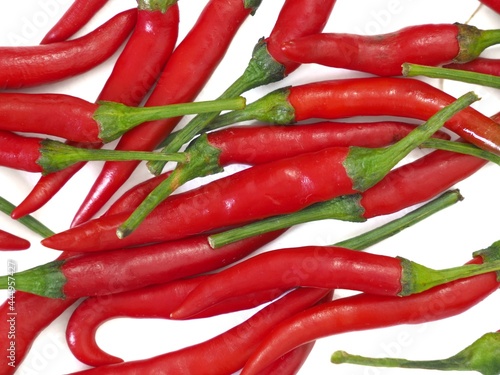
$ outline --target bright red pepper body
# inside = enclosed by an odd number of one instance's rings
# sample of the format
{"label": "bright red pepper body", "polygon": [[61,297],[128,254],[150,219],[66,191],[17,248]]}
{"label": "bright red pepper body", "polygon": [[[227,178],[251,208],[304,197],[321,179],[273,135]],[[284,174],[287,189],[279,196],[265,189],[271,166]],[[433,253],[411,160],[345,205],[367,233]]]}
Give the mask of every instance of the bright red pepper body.
{"label": "bright red pepper body", "polygon": [[[378,296],[364,293],[322,304],[295,315],[291,318],[284,321],[274,328],[271,334],[266,337],[243,368],[242,375],[252,375],[256,374],[284,353],[307,342],[331,335],[347,332],[385,327],[403,324],[415,324],[438,320],[456,315],[472,307],[498,289],[499,284],[494,272],[441,285],[424,292],[406,297],[400,297]],[[472,262],[480,264],[480,259]],[[438,302],[440,308],[435,308]]]}
{"label": "bright red pepper body", "polygon": [[[187,35],[180,43],[164,68],[153,91],[145,104],[149,106],[192,101],[202,89],[225,54],[236,32],[252,12],[252,8],[245,8],[244,0],[211,0],[206,5],[196,23]],[[130,176],[137,166],[138,162],[129,162],[121,163],[107,162],[73,220],[73,226],[86,221],[95,215],[98,211]],[[172,118],[155,122],[144,124],[122,136],[116,148],[120,150],[138,150],[149,151],[154,149],[172,130],[179,123],[180,118]]]}
{"label": "bright red pepper body", "polygon": [[483,57],[479,57],[469,62],[465,63],[458,64],[460,63],[449,64],[445,65],[446,68],[463,70],[492,75],[496,76],[500,76],[500,59],[489,58]]}
{"label": "bright red pepper body", "polygon": [[30,248],[30,242],[20,237],[0,229],[0,250],[24,250]]}
{"label": "bright red pepper body", "polygon": [[26,137],[7,131],[0,131],[0,165],[6,167],[31,172],[40,172],[43,170],[36,162],[40,156],[39,152],[41,139],[33,137]]}
{"label": "bright red pepper body", "polygon": [[47,33],[42,40],[40,44],[47,44],[65,41],[76,33],[109,1],[107,0],[75,0],[59,20]]}
{"label": "bright red pepper body", "polygon": [[389,34],[381,35],[364,35],[333,33],[316,34],[286,41],[282,46],[282,53],[290,59],[302,63],[315,63],[328,66],[366,72],[381,76],[398,76],[402,74],[401,64],[408,62],[434,66],[452,62],[460,54],[460,48],[458,40],[459,26],[452,24],[430,24],[411,26]]}
{"label": "bright red pepper body", "polygon": [[0,47],[0,89],[15,89],[39,85],[60,80],[85,72],[103,62],[116,51],[129,35],[135,25],[138,11],[132,8],[117,15],[94,31],[80,38],[74,40],[44,45],[20,47]]}

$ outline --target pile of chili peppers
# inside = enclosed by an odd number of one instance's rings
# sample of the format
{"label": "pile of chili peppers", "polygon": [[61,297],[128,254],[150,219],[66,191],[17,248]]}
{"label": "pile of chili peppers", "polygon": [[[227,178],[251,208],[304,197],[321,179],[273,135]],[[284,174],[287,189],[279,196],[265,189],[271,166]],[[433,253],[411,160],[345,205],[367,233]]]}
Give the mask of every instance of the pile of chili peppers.
{"label": "pile of chili peppers", "polygon": [[433,2],[318,0],[129,0],[125,1],[79,0],[67,1],[35,0],[0,5],[0,273],[0,374],[277,374],[402,374],[405,367],[460,370],[498,375],[499,326],[500,241],[496,214],[499,210],[500,109],[498,88],[445,79],[404,76],[401,64],[409,63],[499,75],[500,1]]}

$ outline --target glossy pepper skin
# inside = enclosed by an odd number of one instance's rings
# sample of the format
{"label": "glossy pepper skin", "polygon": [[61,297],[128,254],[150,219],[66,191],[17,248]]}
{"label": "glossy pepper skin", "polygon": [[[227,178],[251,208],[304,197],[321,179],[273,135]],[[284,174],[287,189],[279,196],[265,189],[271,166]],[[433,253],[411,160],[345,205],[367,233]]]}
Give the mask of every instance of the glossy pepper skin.
{"label": "glossy pepper skin", "polygon": [[[105,366],[101,366],[73,373],[73,375],[108,374],[118,374],[125,375],[153,373],[164,374],[170,373],[211,374],[231,374],[241,369],[252,352],[273,326],[284,319],[318,303],[322,302],[332,297],[328,290],[300,288],[275,301],[262,309],[242,323],[219,335],[197,344],[157,356],[142,360],[126,362]],[[227,355],[220,355],[221,351]]]}
{"label": "glossy pepper skin", "polygon": [[464,70],[474,72],[492,75],[496,76],[500,76],[500,61],[499,59],[483,57],[479,57],[467,63],[455,63],[444,65],[445,68]]}
{"label": "glossy pepper skin", "polygon": [[[91,366],[99,366],[122,362],[120,358],[112,356],[100,349],[95,339],[96,332],[101,325],[108,320],[120,317],[141,318],[170,319],[170,315],[182,302],[187,295],[202,281],[211,276],[205,275],[175,280],[170,282],[153,285],[135,290],[112,294],[105,298],[95,297],[88,298],[73,311],[66,327],[66,336],[69,347],[73,355],[80,361]],[[196,318],[203,318],[253,308],[279,297],[285,290],[273,289],[252,294],[226,301],[196,316]]]}
{"label": "glossy pepper skin", "polygon": [[[415,324],[438,320],[456,315],[472,307],[497,290],[499,285],[496,274],[493,272],[444,284],[421,293],[401,298],[386,296],[379,296],[363,293],[350,297],[335,300],[304,311],[280,323],[261,343],[259,347],[252,355],[243,368],[242,374],[246,375],[257,374],[276,358],[295,347],[319,338],[340,333],[385,327],[403,324]],[[477,257],[469,263],[482,263],[481,257]],[[435,303],[439,303],[440,309],[435,309]]]}
{"label": "glossy pepper skin", "polygon": [[122,44],[130,34],[136,22],[137,12],[134,8],[120,13],[89,34],[73,40],[35,46],[9,47],[0,47],[0,89],[17,89],[35,86],[68,78],[89,70],[109,58]]}
{"label": "glossy pepper skin", "polygon": [[61,42],[67,40],[77,32],[109,1],[107,0],[75,0],[69,7],[60,19],[56,23],[46,34],[40,43],[41,44],[47,44]]}
{"label": "glossy pepper skin", "polygon": [[24,250],[30,248],[30,242],[27,240],[11,233],[0,229],[0,250]]}
{"label": "glossy pepper skin", "polygon": [[459,24],[426,24],[409,26],[392,33],[380,35],[365,35],[334,33],[320,33],[288,41],[281,45],[282,53],[291,60],[302,63],[313,63],[338,68],[361,71],[380,76],[400,76],[402,72],[401,65],[406,62],[418,64],[435,66],[451,63],[464,63],[475,59],[481,50],[477,46],[482,31],[472,26]]}
{"label": "glossy pepper skin", "polygon": [[[152,106],[173,103],[193,101],[209,79],[228,49],[237,31],[243,23],[257,9],[252,7],[246,7],[244,0],[209,0],[194,26],[176,48],[160,75],[154,89],[146,102],[144,106]],[[109,162],[104,164],[103,168],[90,191],[73,219],[72,227],[82,223],[93,217],[121,186],[125,183],[139,164],[135,162],[119,163]],[[172,118],[144,124],[135,129],[128,132],[120,138],[116,149],[125,150],[153,150],[173,129],[178,123],[181,118]]]}
{"label": "glossy pepper skin", "polygon": [[[131,106],[139,105],[156,81],[164,66],[170,57],[178,37],[179,11],[177,3],[173,2],[165,12],[157,9],[137,8],[137,20],[133,31],[118,58],[96,101],[97,102],[102,100],[118,102]],[[18,218],[36,211],[51,199],[86,163],[82,162],[74,166],[69,167],[64,170],[41,178],[26,198],[14,210],[12,216]],[[101,147],[100,143],[86,147]],[[143,59],[146,54],[149,59]],[[81,1],[79,6],[84,6]]]}

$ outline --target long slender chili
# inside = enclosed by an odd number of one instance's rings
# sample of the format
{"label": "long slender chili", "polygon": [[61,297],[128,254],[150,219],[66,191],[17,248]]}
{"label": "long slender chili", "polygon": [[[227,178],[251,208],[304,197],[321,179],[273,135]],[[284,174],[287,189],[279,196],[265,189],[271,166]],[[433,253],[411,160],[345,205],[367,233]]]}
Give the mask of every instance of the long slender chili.
{"label": "long slender chili", "polygon": [[215,108],[245,107],[244,98],[239,98],[227,100],[173,104],[165,106],[142,108],[127,106],[117,102],[103,101],[95,104],[74,96],[63,94],[42,94],[12,93],[0,93],[0,129],[21,132],[31,132],[57,136],[77,142],[106,143],[115,139],[131,128],[147,121],[169,117],[174,117],[191,113],[211,111]]}
{"label": "long slender chili", "polygon": [[[402,297],[379,296],[363,293],[322,304],[299,313],[277,325],[273,330],[261,343],[259,347],[252,355],[243,368],[242,374],[247,375],[257,374],[270,363],[288,351],[309,341],[340,333],[385,327],[401,324],[415,324],[438,320],[456,315],[472,307],[497,290],[499,286],[498,275],[492,272],[444,284],[418,294]],[[479,264],[489,256],[485,254],[474,258],[469,264]],[[492,248],[498,252],[498,244],[493,244]],[[439,310],[434,307],[436,302],[439,302]]]}
{"label": "long slender chili", "polygon": [[137,15],[137,9],[131,9],[120,13],[89,34],[73,40],[56,43],[33,46],[0,47],[0,89],[16,89],[39,85],[60,80],[71,77],[89,70],[109,58],[122,44],[130,34],[136,23]]}
{"label": "long slender chili", "polygon": [[[97,102],[102,100],[119,102],[131,106],[139,105],[156,81],[174,49],[178,36],[179,12],[177,2],[170,0],[157,1],[153,3],[150,1],[140,0],[137,12],[137,20],[133,31],[115,63],[112,71],[98,97]],[[18,218],[35,211],[41,207],[53,197],[65,184],[68,180],[86,164],[80,163],[57,173],[53,173],[49,176],[42,176],[27,197],[16,208],[12,216]],[[149,59],[143,59],[146,54]]]}
{"label": "long slender chili", "polygon": [[[97,297],[89,298],[77,307],[69,319],[66,331],[67,341],[72,352],[81,362],[95,366],[113,362],[119,360],[104,352],[100,349],[95,339],[95,333],[102,324],[111,319],[124,316],[131,317],[155,317],[170,318],[170,314],[179,306],[186,297],[204,278],[198,277],[194,279],[176,281],[169,284],[158,285],[129,292],[116,293],[103,299]],[[462,199],[459,191],[451,191],[444,194],[435,200],[401,217],[355,237],[342,241],[342,245],[350,249],[363,250],[423,220],[433,214],[456,203]],[[205,309],[202,314],[216,314],[219,304],[210,309]],[[245,295],[244,299],[257,302],[258,295]],[[239,299],[235,300],[230,299],[225,302],[238,303]],[[272,295],[275,291],[265,291],[264,298],[266,294]],[[303,345],[299,352],[308,350]],[[176,295],[170,295],[173,291]],[[168,298],[165,293],[169,293]],[[197,315],[192,318],[201,316]],[[157,302],[161,299],[161,303]]]}
{"label": "long slender chili", "polygon": [[0,250],[23,250],[28,249],[31,245],[29,241],[25,239],[4,230],[0,229]]}
{"label": "long slender chili", "polygon": [[[412,124],[392,121],[347,123],[326,121],[301,125],[288,126],[266,125],[255,125],[235,126],[208,133],[202,139],[193,142],[206,142],[206,148],[214,148],[210,154],[217,157],[217,164],[215,170],[225,167],[233,163],[240,163],[250,165],[255,165],[297,155],[303,153],[316,151],[328,147],[346,147],[350,146],[367,147],[382,147],[398,141],[415,128]],[[106,211],[105,215],[114,214],[116,210],[125,211],[138,206],[155,187],[170,175],[170,170],[158,176],[155,176],[134,186],[114,201]],[[176,168],[174,173],[178,173],[178,177],[173,181],[180,185],[181,181],[203,175],[207,172],[214,172],[205,165],[198,170],[196,163],[187,163],[181,168]],[[438,131],[432,136],[442,139],[451,138],[446,132]],[[185,150],[190,153],[194,143]],[[171,184],[168,189],[174,190]]]}
{"label": "long slender chili", "polygon": [[[123,360],[108,354],[100,349],[95,339],[96,330],[106,321],[118,317],[143,318],[170,319],[170,314],[181,304],[183,300],[198,284],[209,276],[204,275],[150,286],[136,290],[113,294],[104,299],[99,297],[88,298],[78,306],[72,314],[66,328],[66,336],[69,347],[73,355],[80,361],[91,366],[99,366],[122,362]],[[205,311],[195,318],[207,317],[256,307],[279,297],[285,291],[277,289],[273,289],[263,292],[245,296],[228,301]]]}
{"label": "long slender chili", "polygon": [[56,23],[46,34],[40,43],[41,44],[47,44],[61,42],[67,40],[81,29],[109,0],[75,0],[69,7],[59,20]]}
{"label": "long slender chili", "polygon": [[[110,374],[130,375],[140,373],[154,373],[166,368],[168,373],[212,374],[231,374],[242,368],[248,358],[272,327],[283,320],[318,303],[322,303],[326,300],[331,299],[330,291],[314,288],[300,288],[289,293],[260,310],[244,322],[219,335],[194,345],[146,359],[97,367],[73,373],[73,375]],[[226,355],[218,355],[222,352]]]}
{"label": "long slender chili", "polygon": [[30,172],[40,172],[44,174],[54,173],[74,165],[79,162],[84,161],[111,160],[152,160],[157,159],[181,162],[187,161],[188,156],[183,152],[171,155],[153,152],[136,152],[132,151],[104,150],[77,147],[57,141],[35,137],[27,137],[5,131],[0,131],[0,165]]}
{"label": "long slender chili", "polygon": [[[144,106],[155,106],[176,103],[193,101],[202,89],[225,54],[234,36],[244,22],[258,8],[260,1],[230,0],[211,0],[207,3],[194,26],[175,49],[160,75],[157,83]],[[91,219],[121,186],[126,182],[137,166],[136,162],[119,163],[107,162],[74,217],[72,227]],[[121,137],[116,148],[122,150],[135,150],[152,151],[174,128],[181,119],[177,117],[144,124],[128,132]]]}
{"label": "long slender chili", "polygon": [[154,210],[133,233],[117,242],[116,233],[126,217],[130,217],[128,213],[103,217],[62,232],[42,241],[43,245],[51,248],[78,251],[85,249],[101,250],[177,238],[222,227],[240,224],[280,214],[294,212],[309,205],[341,195],[365,190],[383,178],[392,167],[418,144],[433,134],[446,120],[472,97],[467,94],[431,117],[429,121],[418,127],[402,140],[386,148],[329,148],[252,167],[181,194],[172,195]]}
{"label": "long slender chili", "polygon": [[[264,252],[219,272],[197,286],[172,314],[172,318],[184,318],[197,314],[205,309],[226,299],[274,288],[285,289],[292,289],[299,286],[338,289],[347,289],[382,295],[406,296],[424,291],[435,286],[455,280],[495,270],[496,262],[489,262],[482,265],[469,265],[441,270],[433,270],[400,257],[395,258],[376,254],[365,253],[334,246],[305,246]],[[486,265],[485,272],[478,271]],[[250,284],[244,280],[253,280]]]}
{"label": "long slender chili", "polygon": [[469,62],[460,64],[458,63],[447,64],[443,66],[444,68],[457,69],[469,71],[497,76],[500,76],[500,59],[491,58],[483,57],[479,57]]}
{"label": "long slender chili", "polygon": [[[394,166],[393,161],[400,160],[409,153],[411,149],[417,145],[416,143],[411,144],[412,134],[419,134],[412,131],[409,136],[388,148],[374,150],[365,148],[349,148],[341,150],[340,148],[330,148],[330,151],[325,150],[324,153],[336,154],[337,161],[337,165],[342,166],[336,176],[339,177],[346,173],[350,176],[347,180],[348,188],[345,193],[351,193],[355,191],[362,191],[377,182],[376,180],[380,178]],[[167,189],[163,190],[163,186],[168,186],[169,180],[168,177],[145,199],[117,230],[117,234],[121,239],[127,236],[137,228],[140,224],[154,209],[158,203],[165,199],[171,191]],[[395,153],[390,157],[386,156],[382,157],[384,161],[373,159],[366,164],[362,162],[358,164],[357,157],[360,161],[365,156],[361,156],[366,153],[366,157],[370,154],[374,155],[389,152],[399,149],[397,157]],[[355,171],[355,165],[360,165],[362,164],[376,166],[377,172],[365,170],[362,173],[361,170]],[[334,184],[339,186],[338,192],[342,191],[340,178]],[[493,124],[498,128],[500,134],[500,127],[497,123]],[[452,116],[449,117],[445,116],[445,122],[449,120]],[[314,118],[314,114],[308,114],[310,118]],[[314,167],[310,166],[310,172],[314,171]],[[256,174],[254,182],[260,178]],[[296,112],[298,112],[298,106],[294,106]],[[169,178],[175,178],[175,172]],[[304,162],[297,160],[298,165]],[[440,129],[435,126],[434,131]],[[429,133],[426,138],[433,134]],[[251,220],[249,215],[247,221]],[[433,121],[438,119],[435,116]],[[381,165],[387,163],[385,167]],[[304,177],[309,172],[305,172]],[[357,177],[353,176],[357,173]]]}
{"label": "long slender chili", "polygon": [[336,364],[347,363],[375,367],[427,369],[445,371],[475,371],[485,375],[495,375],[500,373],[500,361],[498,355],[500,344],[500,331],[485,333],[484,334],[458,353],[450,357],[444,359],[424,360],[409,360],[397,358],[371,358],[350,354],[344,351],[337,351],[332,354],[331,358],[331,362]]}
{"label": "long slender chili", "polygon": [[380,76],[401,76],[401,64],[408,62],[425,65],[436,66],[449,63],[464,63],[475,59],[485,49],[500,42],[500,30],[480,30],[473,26],[462,24],[425,24],[409,26],[388,34],[376,35],[363,35],[339,33],[319,33],[287,41],[281,46],[283,54],[293,61],[301,63],[313,63],[333,67],[366,72]]}

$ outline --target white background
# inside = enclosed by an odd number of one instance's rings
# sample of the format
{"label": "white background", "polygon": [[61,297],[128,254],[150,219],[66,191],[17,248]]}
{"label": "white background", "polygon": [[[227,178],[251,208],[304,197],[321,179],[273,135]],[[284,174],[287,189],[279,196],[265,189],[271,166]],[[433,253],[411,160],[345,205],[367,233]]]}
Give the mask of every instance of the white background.
{"label": "white background", "polygon": [[[329,363],[330,353],[339,349],[370,356],[398,356],[416,359],[429,359],[446,357],[455,353],[486,332],[500,329],[497,309],[500,305],[500,295],[495,293],[479,305],[456,317],[415,326],[400,326],[370,331],[343,334],[319,340],[299,374],[402,374],[426,374],[432,372],[423,370],[371,369],[347,365],[336,366]],[[490,165],[457,186],[465,197],[464,201],[374,247],[369,251],[391,255],[400,255],[434,268],[444,268],[464,264],[476,249],[484,248],[500,238],[498,227],[500,173],[497,165]],[[338,0],[325,31],[373,34],[395,31],[404,26],[428,23],[466,22],[479,6],[477,0]],[[182,322],[118,319],[105,324],[98,332],[98,341],[106,351],[129,360],[149,357],[207,339],[241,322],[255,311],[248,311],[208,320]],[[22,2],[0,2],[0,45],[36,45],[70,4],[70,0],[26,0]],[[225,58],[198,99],[214,99],[242,72],[258,39],[269,34],[284,0],[264,0],[256,15],[245,23],[238,33]],[[61,374],[87,368],[72,357],[64,342],[64,329],[71,310],[65,313],[41,334],[19,370],[19,374]],[[90,163],[72,179],[56,197],[33,215],[55,232],[67,229],[77,209],[100,170],[101,163]],[[305,224],[292,229],[283,237],[265,247],[262,251],[283,247],[313,244],[327,245],[351,237],[405,213],[401,212],[395,215],[374,219],[364,224],[333,221]],[[28,92],[57,92],[71,94],[94,102],[113,65],[116,55],[110,60],[89,72],[65,81],[24,90]],[[0,252],[0,274],[7,273],[7,259],[16,260],[20,271],[54,259],[58,253],[40,246],[39,237],[2,214],[0,218],[0,227],[30,240],[33,246],[26,252]],[[300,68],[282,82],[254,90],[245,95],[250,102],[277,87],[320,80],[359,76],[363,74],[311,65]],[[0,195],[16,204],[23,200],[40,176],[0,167]],[[488,116],[500,111],[499,96],[494,90],[465,84],[444,82],[443,89],[456,96],[473,89],[483,98],[475,107]],[[181,16],[179,42],[195,21],[206,0],[181,0],[179,4]],[[77,35],[82,35],[92,30],[118,12],[136,6],[133,0],[113,0]],[[483,5],[469,23],[485,29],[500,27],[500,17]],[[121,192],[149,176],[145,168],[141,168]],[[498,49],[490,48],[486,55],[498,57]],[[421,156],[424,151],[415,151],[405,161]],[[228,173],[238,170],[240,165],[228,169]],[[440,85],[438,80],[428,80],[431,84]],[[338,297],[349,294],[340,290]],[[187,187],[204,182],[199,180]]]}

